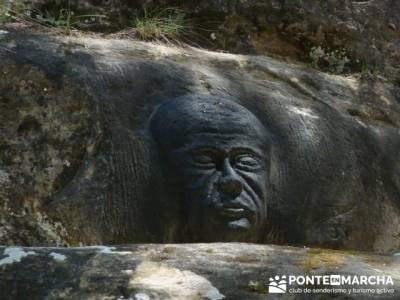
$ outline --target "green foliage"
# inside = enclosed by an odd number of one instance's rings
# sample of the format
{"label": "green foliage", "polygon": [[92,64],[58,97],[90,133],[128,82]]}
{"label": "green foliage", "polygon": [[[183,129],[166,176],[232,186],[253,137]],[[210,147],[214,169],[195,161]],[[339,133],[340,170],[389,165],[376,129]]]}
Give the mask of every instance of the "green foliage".
{"label": "green foliage", "polygon": [[37,10],[33,11],[35,20],[41,24],[48,25],[52,27],[62,28],[68,33],[73,29],[78,27],[82,27],[86,24],[90,22],[94,22],[96,21],[100,22],[107,16],[101,15],[75,15],[73,11],[68,8],[63,8],[56,13],[47,11],[43,13]]}
{"label": "green foliage", "polygon": [[185,18],[185,13],[181,9],[175,8],[166,8],[164,9],[156,9],[149,11],[145,9],[142,16],[136,16],[132,22],[132,26],[134,29],[137,37],[144,40],[163,40],[168,41],[172,40],[176,41],[180,36],[185,34],[190,30],[190,26]]}
{"label": "green foliage", "polygon": [[[29,7],[23,4],[24,0],[0,0],[0,25],[10,21],[28,24],[33,24],[50,28],[55,28],[62,29],[65,33],[69,34],[72,29],[90,29],[98,25],[105,24],[104,22],[108,16],[92,14],[76,15],[71,9],[71,4],[70,0],[64,0],[65,7],[60,4],[49,6],[53,8],[48,10],[43,10],[33,7]],[[148,41],[180,42],[185,40],[187,36],[194,36],[185,13],[182,9],[172,7],[162,8],[144,9],[138,12],[131,18],[130,23],[132,27],[128,30],[137,38]]]}
{"label": "green foliage", "polygon": [[8,11],[9,9],[7,5],[6,1],[1,1],[0,4],[0,24],[4,24],[4,23],[8,22],[10,16]]}
{"label": "green foliage", "polygon": [[48,11],[42,12],[38,10],[32,10],[34,19],[39,23],[41,24],[48,25],[52,27],[59,27],[64,28],[68,33],[71,29],[71,17],[73,14],[72,10],[66,9],[62,9],[56,14],[52,13]]}
{"label": "green foliage", "polygon": [[33,8],[26,7],[21,1],[5,1],[0,2],[0,24],[3,24],[9,21],[13,21],[22,22],[41,25],[47,27],[59,28],[64,29],[66,33],[70,33],[71,29],[78,27],[81,27],[88,23],[100,22],[107,17],[103,15],[75,15],[73,11],[70,8],[70,1],[66,1],[68,8],[63,8],[57,11],[43,11]]}
{"label": "green foliage", "polygon": [[309,53],[309,56],[311,60],[311,64],[316,68],[322,69],[326,69],[332,73],[339,74],[343,73],[344,69],[346,65],[350,60],[347,56],[346,50],[336,50],[330,51],[323,48],[319,46],[317,47],[312,47]]}
{"label": "green foliage", "polygon": [[8,10],[1,6],[0,9],[0,25],[3,24],[7,23],[9,20],[9,16],[10,18],[8,11]]}
{"label": "green foliage", "polygon": [[13,19],[13,15],[16,14],[23,14],[24,12],[25,7],[22,1],[13,0],[0,0],[0,25],[4,25],[5,23],[9,22]]}

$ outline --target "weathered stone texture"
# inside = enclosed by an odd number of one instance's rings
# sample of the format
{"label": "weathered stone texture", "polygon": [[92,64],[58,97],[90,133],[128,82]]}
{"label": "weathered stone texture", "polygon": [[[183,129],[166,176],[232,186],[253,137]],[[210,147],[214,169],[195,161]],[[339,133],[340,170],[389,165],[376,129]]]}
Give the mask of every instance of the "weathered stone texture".
{"label": "weathered stone texture", "polygon": [[152,111],[162,102],[183,95],[209,95],[233,99],[251,111],[273,135],[273,150],[271,154],[271,168],[267,183],[268,223],[262,242],[301,244],[382,251],[398,250],[400,217],[399,134],[400,116],[399,87],[382,77],[360,76],[338,76],[319,72],[305,65],[285,62],[268,56],[249,56],[220,53],[190,48],[185,49],[141,42],[84,37],[67,37],[18,32],[2,33],[0,43],[2,79],[0,84],[1,100],[1,146],[0,159],[2,243],[27,245],[84,244],[185,241],[179,237],[179,203],[171,194],[155,142],[147,128]]}
{"label": "weathered stone texture", "polygon": [[[71,8],[79,14],[95,13],[106,14],[110,17],[106,26],[111,32],[131,25],[133,16],[143,14],[143,6],[149,11],[162,7],[179,7],[187,12],[193,34],[185,39],[209,48],[244,54],[260,54],[273,53],[281,56],[309,62],[311,48],[320,46],[327,51],[343,50],[350,59],[345,69],[345,73],[360,72],[371,72],[383,74],[389,79],[399,83],[400,77],[400,3],[396,0],[378,0],[360,1],[354,0],[326,1],[304,0],[221,0],[217,1],[199,0],[190,1],[172,0],[152,0],[130,1],[123,0],[103,1],[87,1],[71,1]],[[24,2],[35,5],[43,10],[65,8],[63,1],[34,0]],[[106,30],[103,25],[102,30]]]}
{"label": "weathered stone texture", "polygon": [[[398,255],[378,255],[363,253],[263,245],[224,243],[226,244],[150,245],[135,245],[112,247],[101,246],[78,248],[0,248],[0,294],[3,299],[149,299],[199,300],[276,299],[315,299],[320,296],[324,299],[398,299],[400,276],[400,263]],[[363,285],[342,285],[336,288],[368,288],[393,290],[382,294],[362,293],[345,294],[341,293],[331,293],[311,295],[302,293],[268,294],[269,278],[278,275],[325,275],[332,274],[350,276],[391,276],[393,284]],[[292,283],[289,288],[300,287]],[[310,289],[319,287],[309,285]]]}

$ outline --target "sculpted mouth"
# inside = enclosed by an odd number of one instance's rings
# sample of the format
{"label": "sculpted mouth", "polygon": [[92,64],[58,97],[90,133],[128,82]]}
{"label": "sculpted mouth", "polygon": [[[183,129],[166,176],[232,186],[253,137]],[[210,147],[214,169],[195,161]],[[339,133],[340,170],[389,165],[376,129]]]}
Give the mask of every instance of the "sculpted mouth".
{"label": "sculpted mouth", "polygon": [[251,212],[247,207],[241,206],[236,206],[232,207],[228,205],[224,206],[222,206],[219,211],[221,217],[225,219],[227,223],[228,228],[235,231],[240,230],[238,231],[246,230],[250,229],[252,225],[251,224],[252,216],[251,218],[252,213]]}
{"label": "sculpted mouth", "polygon": [[243,208],[232,208],[222,207],[224,208],[220,209],[220,214],[225,217],[232,218],[238,218],[245,217],[247,214],[246,210]]}
{"label": "sculpted mouth", "polygon": [[250,217],[251,213],[251,211],[246,207],[240,204],[229,203],[222,205],[218,210],[220,215],[226,218],[231,219],[235,219],[246,218]]}

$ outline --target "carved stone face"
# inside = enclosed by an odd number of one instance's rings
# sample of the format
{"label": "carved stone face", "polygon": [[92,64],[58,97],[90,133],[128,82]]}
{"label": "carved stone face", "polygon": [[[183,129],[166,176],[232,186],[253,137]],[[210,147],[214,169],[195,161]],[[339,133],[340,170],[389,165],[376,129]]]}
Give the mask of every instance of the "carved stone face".
{"label": "carved stone face", "polygon": [[266,203],[267,159],[269,146],[268,133],[258,119],[247,109],[231,101],[202,96],[190,98],[186,97],[169,101],[158,108],[151,121],[151,130],[167,160],[168,177],[173,181],[183,199],[185,218],[191,237],[195,241],[251,241],[255,240],[266,219]]}

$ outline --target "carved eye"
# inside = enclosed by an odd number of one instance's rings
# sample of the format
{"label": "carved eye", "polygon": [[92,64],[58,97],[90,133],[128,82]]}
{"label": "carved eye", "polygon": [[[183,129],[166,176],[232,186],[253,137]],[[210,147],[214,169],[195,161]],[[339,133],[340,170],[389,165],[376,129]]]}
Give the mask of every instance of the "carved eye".
{"label": "carved eye", "polygon": [[239,169],[246,171],[252,171],[260,169],[261,167],[259,160],[257,158],[250,154],[238,154],[234,159],[234,166]]}
{"label": "carved eye", "polygon": [[206,153],[195,153],[192,157],[193,161],[195,165],[204,168],[215,168],[215,161],[212,156]]}

